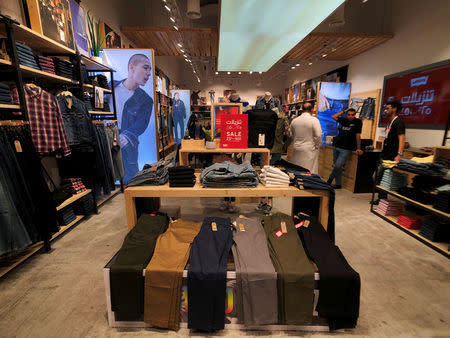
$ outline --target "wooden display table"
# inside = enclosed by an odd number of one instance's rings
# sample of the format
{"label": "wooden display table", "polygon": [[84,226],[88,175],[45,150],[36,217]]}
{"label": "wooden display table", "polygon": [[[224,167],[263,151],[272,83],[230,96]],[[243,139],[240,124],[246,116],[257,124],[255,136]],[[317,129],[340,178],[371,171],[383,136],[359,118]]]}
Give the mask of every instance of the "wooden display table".
{"label": "wooden display table", "polygon": [[262,154],[262,165],[269,165],[270,159],[270,150],[266,148],[245,148],[241,149],[241,148],[237,149],[231,148],[217,148],[211,149],[204,147],[186,147],[182,146],[179,152],[180,158],[180,165],[188,165],[188,155],[191,153],[200,153],[219,154],[242,153],[258,153]]}
{"label": "wooden display table", "polygon": [[197,179],[194,187],[169,187],[168,183],[162,186],[145,186],[127,187],[124,192],[125,198],[127,221],[129,231],[135,226],[137,219],[135,198],[140,197],[217,197],[221,198],[226,197],[316,197],[320,198],[319,220],[327,230],[328,218],[328,214],[329,196],[328,191],[322,190],[302,190],[292,186],[286,187],[266,187],[261,184],[254,188],[203,188],[199,181],[199,173],[196,174]]}

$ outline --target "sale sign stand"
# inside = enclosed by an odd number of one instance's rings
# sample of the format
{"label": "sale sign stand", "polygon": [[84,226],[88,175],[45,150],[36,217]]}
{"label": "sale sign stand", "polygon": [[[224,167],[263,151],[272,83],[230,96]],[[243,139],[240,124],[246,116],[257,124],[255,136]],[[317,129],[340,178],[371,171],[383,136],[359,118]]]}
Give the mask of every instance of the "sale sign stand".
{"label": "sale sign stand", "polygon": [[230,148],[239,149],[248,148],[248,115],[244,114],[236,115],[225,115],[225,114],[221,116],[221,125],[222,129],[221,132],[220,144],[221,148]]}

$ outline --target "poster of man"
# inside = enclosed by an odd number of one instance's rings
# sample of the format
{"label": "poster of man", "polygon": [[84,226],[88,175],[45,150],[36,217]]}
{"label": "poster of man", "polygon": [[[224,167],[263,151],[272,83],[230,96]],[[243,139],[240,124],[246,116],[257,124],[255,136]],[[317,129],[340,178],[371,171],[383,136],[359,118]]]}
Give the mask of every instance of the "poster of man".
{"label": "poster of man", "polygon": [[[125,170],[125,176],[123,181],[126,185],[145,164],[150,164],[157,160],[156,138],[154,108],[154,81],[153,50],[149,49],[104,49],[103,62],[115,70],[114,77],[115,108],[120,138],[120,142]],[[112,96],[109,104],[112,106]]]}
{"label": "poster of man", "polygon": [[172,100],[173,113],[174,133],[175,142],[180,145],[183,138],[186,130],[190,115],[190,90],[184,90],[178,89],[176,90],[171,90]]}

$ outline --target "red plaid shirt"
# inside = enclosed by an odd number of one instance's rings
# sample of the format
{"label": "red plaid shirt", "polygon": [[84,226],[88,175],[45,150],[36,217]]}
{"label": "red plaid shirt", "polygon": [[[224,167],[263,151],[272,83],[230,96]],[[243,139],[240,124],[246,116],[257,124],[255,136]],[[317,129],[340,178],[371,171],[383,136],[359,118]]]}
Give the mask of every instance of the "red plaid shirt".
{"label": "red plaid shirt", "polygon": [[[63,122],[57,101],[54,96],[38,87],[33,87],[25,84],[24,89],[26,102],[30,123],[31,135],[37,152],[45,154],[56,152],[59,155],[68,156],[71,152],[69,147]],[[13,101],[18,105],[18,101],[17,87],[13,91]]]}

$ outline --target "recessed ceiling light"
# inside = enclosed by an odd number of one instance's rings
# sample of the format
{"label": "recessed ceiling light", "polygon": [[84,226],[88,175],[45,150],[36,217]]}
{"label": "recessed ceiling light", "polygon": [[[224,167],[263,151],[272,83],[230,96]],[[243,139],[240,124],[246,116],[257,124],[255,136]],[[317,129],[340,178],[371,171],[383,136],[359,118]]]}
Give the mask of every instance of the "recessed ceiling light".
{"label": "recessed ceiling light", "polygon": [[291,69],[295,69],[295,66],[292,66]]}
{"label": "recessed ceiling light", "polygon": [[241,74],[240,70],[238,73],[239,74]]}
{"label": "recessed ceiling light", "polygon": [[328,54],[324,53],[323,52],[322,57],[326,57],[327,55]]}
{"label": "recessed ceiling light", "polygon": [[170,13],[171,9],[166,5],[165,6],[165,7]]}
{"label": "recessed ceiling light", "polygon": [[295,66],[297,67],[301,65],[299,64],[298,62]]}
{"label": "recessed ceiling light", "polygon": [[200,84],[200,79],[199,78],[197,79]]}
{"label": "recessed ceiling light", "polygon": [[369,0],[362,0],[362,3],[365,3]]}
{"label": "recessed ceiling light", "polygon": [[180,43],[176,44],[180,47],[182,47],[182,44]]}
{"label": "recessed ceiling light", "polygon": [[183,53],[184,53],[184,50],[182,49],[179,50]]}
{"label": "recessed ceiling light", "polygon": [[178,27],[174,25],[173,28],[174,26],[175,30],[179,31],[178,30]]}
{"label": "recessed ceiling light", "polygon": [[253,72],[254,71],[250,71],[249,74],[252,74]]}
{"label": "recessed ceiling light", "polygon": [[313,63],[311,61],[307,64],[309,65],[312,65]]}
{"label": "recessed ceiling light", "polygon": [[218,75],[220,73],[216,71],[215,74]]}
{"label": "recessed ceiling light", "polygon": [[259,73],[260,74],[262,74],[261,70]]}
{"label": "recessed ceiling light", "polygon": [[175,19],[172,17],[170,17],[170,20],[173,22],[175,22]]}
{"label": "recessed ceiling light", "polygon": [[229,75],[230,73],[228,70],[227,74]]}

